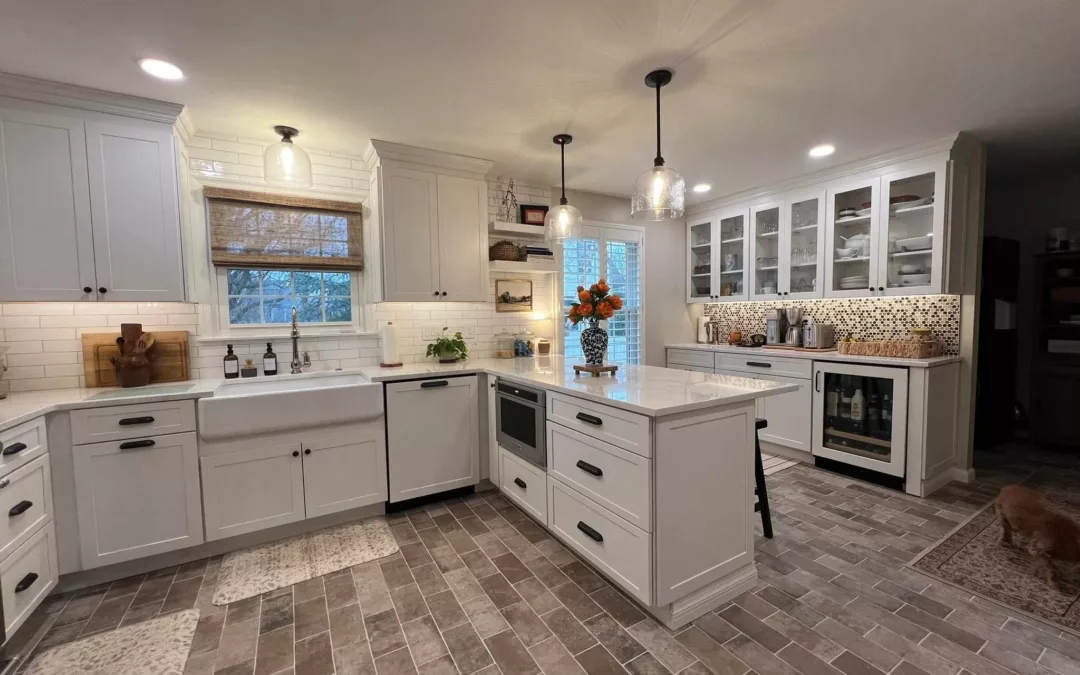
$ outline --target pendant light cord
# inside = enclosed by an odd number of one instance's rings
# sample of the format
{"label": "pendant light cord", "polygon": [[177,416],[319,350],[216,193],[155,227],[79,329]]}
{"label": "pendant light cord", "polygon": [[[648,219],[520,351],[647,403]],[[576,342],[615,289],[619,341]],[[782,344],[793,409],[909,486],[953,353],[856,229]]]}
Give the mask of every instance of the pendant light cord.
{"label": "pendant light cord", "polygon": [[565,142],[560,144],[561,162],[561,194],[560,205],[566,205],[568,202],[565,192]]}
{"label": "pendant light cord", "polygon": [[657,167],[663,166],[665,162],[661,154],[661,113],[660,92],[661,86],[656,86],[656,127],[657,149],[656,156],[654,160],[654,166]]}

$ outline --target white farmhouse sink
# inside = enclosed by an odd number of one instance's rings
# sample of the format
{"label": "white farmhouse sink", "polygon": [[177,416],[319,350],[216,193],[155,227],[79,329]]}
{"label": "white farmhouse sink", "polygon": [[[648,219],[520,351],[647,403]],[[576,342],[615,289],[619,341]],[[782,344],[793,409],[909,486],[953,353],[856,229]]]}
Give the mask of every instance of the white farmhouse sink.
{"label": "white farmhouse sink", "polygon": [[213,441],[228,438],[281,432],[306,428],[351,423],[378,418],[384,414],[382,384],[370,382],[362,376],[329,373],[299,376],[283,375],[250,382],[229,382],[218,385],[213,396],[198,400],[198,427],[201,438]]}

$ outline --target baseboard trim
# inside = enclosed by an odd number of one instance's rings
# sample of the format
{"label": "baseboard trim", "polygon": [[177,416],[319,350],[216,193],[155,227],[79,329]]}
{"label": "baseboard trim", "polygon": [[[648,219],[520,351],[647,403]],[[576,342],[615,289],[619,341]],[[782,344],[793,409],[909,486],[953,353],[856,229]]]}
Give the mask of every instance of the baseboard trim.
{"label": "baseboard trim", "polygon": [[814,462],[814,456],[809,452],[792,448],[774,443],[761,439],[760,444],[763,453],[783,457],[795,461],[812,465]]}
{"label": "baseboard trim", "polygon": [[964,483],[970,483],[974,481],[976,476],[975,468],[969,468],[953,467],[950,472],[952,480]]}
{"label": "baseboard trim", "polygon": [[707,613],[718,608],[734,598],[754,588],[758,582],[756,564],[750,564],[665,607],[649,607],[650,613],[670,629],[676,630]]}

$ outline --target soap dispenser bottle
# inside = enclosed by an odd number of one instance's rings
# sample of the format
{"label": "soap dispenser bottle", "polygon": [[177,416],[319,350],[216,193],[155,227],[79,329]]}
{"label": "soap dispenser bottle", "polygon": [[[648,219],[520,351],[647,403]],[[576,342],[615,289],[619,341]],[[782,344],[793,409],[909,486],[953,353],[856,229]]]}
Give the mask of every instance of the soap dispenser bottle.
{"label": "soap dispenser bottle", "polygon": [[277,358],[272,349],[272,343],[268,342],[266,352],[263,357],[263,371],[264,375],[277,375]]}
{"label": "soap dispenser bottle", "polygon": [[227,353],[223,360],[224,376],[227,379],[235,379],[239,377],[239,358],[233,353],[233,344],[227,344]]}

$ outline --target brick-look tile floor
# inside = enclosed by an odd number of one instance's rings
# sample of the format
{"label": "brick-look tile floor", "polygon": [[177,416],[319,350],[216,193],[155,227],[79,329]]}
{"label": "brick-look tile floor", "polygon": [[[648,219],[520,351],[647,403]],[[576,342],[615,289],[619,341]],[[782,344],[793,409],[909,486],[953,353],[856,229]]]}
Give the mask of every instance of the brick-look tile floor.
{"label": "brick-look tile floor", "polygon": [[675,633],[662,628],[497,494],[488,493],[388,517],[402,550],[398,554],[224,607],[210,605],[220,560],[206,560],[58,598],[43,609],[54,619],[44,647],[169,612],[197,606],[202,612],[187,665],[186,674],[413,675],[626,674],[744,675],[805,674],[975,675],[1080,673],[1080,639],[906,569],[903,565],[994,496],[998,484],[1023,473],[1023,466],[987,469],[977,484],[948,486],[929,499],[919,499],[798,464],[768,478],[776,529],[775,540],[757,539],[758,587]]}

